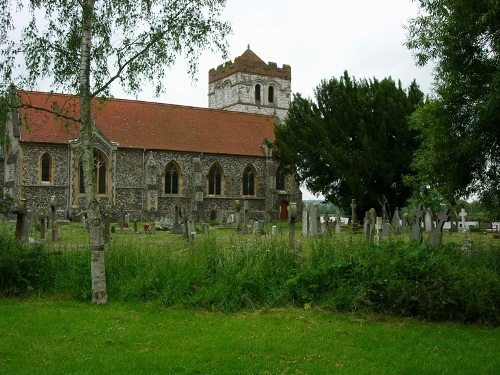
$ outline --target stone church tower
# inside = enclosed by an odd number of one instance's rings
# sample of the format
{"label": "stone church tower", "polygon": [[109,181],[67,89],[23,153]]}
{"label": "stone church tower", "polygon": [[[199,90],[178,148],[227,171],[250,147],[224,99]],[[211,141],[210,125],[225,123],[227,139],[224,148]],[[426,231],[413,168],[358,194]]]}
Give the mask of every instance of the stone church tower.
{"label": "stone church tower", "polygon": [[278,124],[284,122],[291,98],[291,69],[290,65],[284,65],[280,68],[273,62],[266,63],[255,54],[249,47],[240,57],[235,58],[234,63],[230,61],[209,71],[209,109],[223,109],[251,113],[256,113],[274,116]]}

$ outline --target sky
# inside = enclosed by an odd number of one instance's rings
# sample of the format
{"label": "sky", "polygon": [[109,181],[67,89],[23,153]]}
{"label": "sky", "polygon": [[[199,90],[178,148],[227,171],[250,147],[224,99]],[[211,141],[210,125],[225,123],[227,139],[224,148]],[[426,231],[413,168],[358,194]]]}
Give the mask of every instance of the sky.
{"label": "sky", "polygon": [[[402,27],[418,15],[418,5],[412,0],[257,0],[248,1],[238,0],[228,0],[221,18],[232,23],[233,33],[228,39],[230,61],[243,54],[248,45],[263,61],[290,65],[292,70],[292,92],[312,98],[314,89],[322,80],[341,76],[345,70],[358,79],[365,78],[383,79],[390,76],[395,80],[401,80],[403,87],[408,87],[414,78],[426,94],[431,91],[432,69],[416,67],[412,54],[403,44],[406,39],[406,30]],[[201,107],[208,107],[208,71],[225,62],[218,53],[205,52],[199,62],[199,71],[196,76],[197,82],[193,82],[186,72],[186,63],[181,60],[169,71],[166,78],[167,92],[155,99],[151,88],[146,88],[138,99]],[[125,97],[117,91],[114,97]]]}

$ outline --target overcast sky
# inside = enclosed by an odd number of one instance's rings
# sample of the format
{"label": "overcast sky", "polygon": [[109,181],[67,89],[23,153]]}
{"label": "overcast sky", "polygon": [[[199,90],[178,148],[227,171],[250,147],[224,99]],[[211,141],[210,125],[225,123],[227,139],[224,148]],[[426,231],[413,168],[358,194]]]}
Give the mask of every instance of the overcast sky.
{"label": "overcast sky", "polygon": [[[244,52],[248,45],[265,62],[275,62],[280,66],[287,63],[292,69],[292,92],[312,97],[314,88],[324,79],[342,76],[344,69],[357,78],[374,78],[381,79],[390,76],[396,81],[400,79],[405,88],[415,79],[425,93],[429,93],[431,86],[431,68],[416,68],[411,52],[403,45],[406,39],[406,31],[403,27],[408,20],[417,16],[418,5],[410,0],[256,0],[250,1],[228,0],[222,19],[230,21],[234,32],[229,38],[229,59],[233,60]],[[196,84],[192,82],[186,71],[185,64],[181,59],[166,77],[167,93],[155,99],[148,88],[137,98],[168,103],[204,107],[208,107],[208,70],[224,63],[219,55],[207,52],[201,57]],[[125,97],[118,91],[113,93],[115,97]]]}

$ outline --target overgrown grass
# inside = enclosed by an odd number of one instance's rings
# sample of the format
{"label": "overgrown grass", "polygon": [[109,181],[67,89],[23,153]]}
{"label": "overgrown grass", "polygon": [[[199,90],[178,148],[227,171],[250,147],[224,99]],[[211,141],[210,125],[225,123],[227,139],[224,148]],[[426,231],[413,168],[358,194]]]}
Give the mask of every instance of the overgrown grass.
{"label": "overgrown grass", "polygon": [[[153,301],[169,306],[198,307],[215,311],[232,312],[251,309],[316,306],[335,311],[388,313],[403,316],[414,316],[428,320],[474,322],[496,325],[500,324],[500,254],[498,241],[476,245],[472,255],[463,254],[459,245],[450,242],[437,248],[398,240],[385,241],[379,245],[370,245],[361,240],[361,236],[340,236],[330,239],[310,239],[309,248],[301,255],[288,251],[286,236],[275,239],[263,236],[242,236],[215,230],[210,235],[198,235],[194,245],[189,245],[178,236],[161,233],[155,236],[126,233],[114,236],[106,251],[106,267],[110,299],[130,302]],[[88,250],[70,243],[39,245],[19,244],[8,235],[2,235],[0,241],[0,296],[65,296],[80,300],[88,300],[90,295],[90,275]]]}

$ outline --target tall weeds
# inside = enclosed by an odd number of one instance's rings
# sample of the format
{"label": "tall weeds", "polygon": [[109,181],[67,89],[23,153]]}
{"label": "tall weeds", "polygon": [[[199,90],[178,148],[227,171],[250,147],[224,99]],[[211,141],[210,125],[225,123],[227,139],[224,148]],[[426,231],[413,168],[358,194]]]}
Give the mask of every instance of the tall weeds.
{"label": "tall weeds", "polygon": [[[269,307],[318,305],[340,311],[368,311],[420,317],[431,320],[446,320],[500,324],[500,256],[498,247],[477,247],[472,255],[463,254],[458,244],[434,247],[398,241],[384,242],[380,246],[366,244],[351,238],[320,240],[315,242],[310,253],[305,258],[289,251],[285,241],[249,236],[234,236],[221,242],[212,234],[198,237],[195,244],[182,250],[146,243],[139,246],[131,242],[113,242],[106,251],[106,265],[109,295],[115,300],[136,301],[156,300],[166,305],[179,305],[231,312],[243,309],[255,309]],[[23,244],[3,234],[0,238],[0,296],[61,295],[88,301],[90,294],[89,250],[73,246],[57,247]]]}

